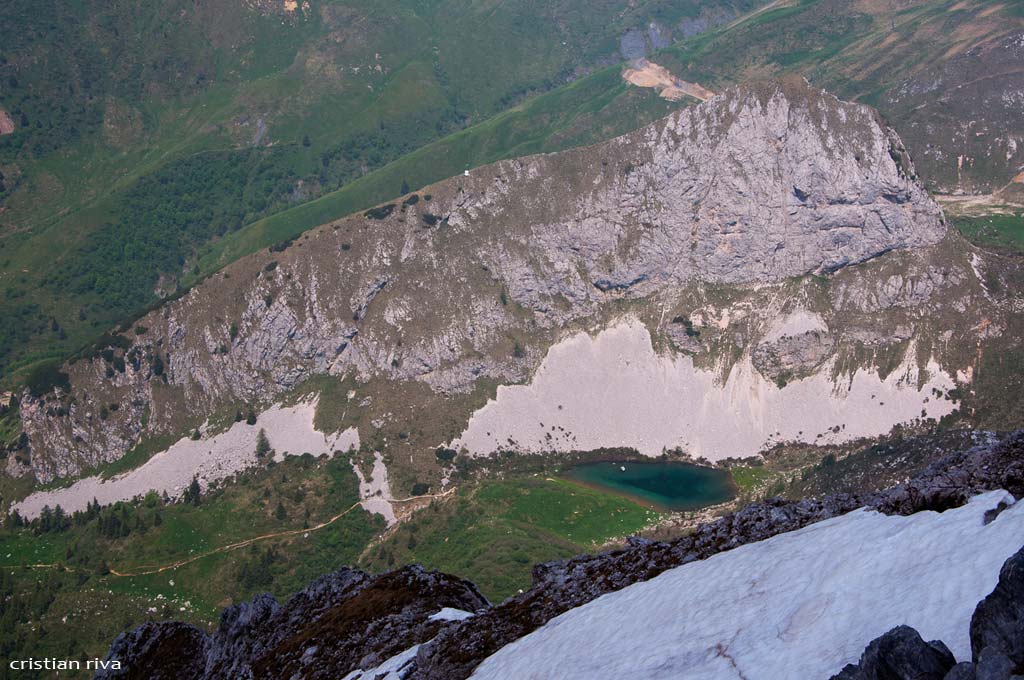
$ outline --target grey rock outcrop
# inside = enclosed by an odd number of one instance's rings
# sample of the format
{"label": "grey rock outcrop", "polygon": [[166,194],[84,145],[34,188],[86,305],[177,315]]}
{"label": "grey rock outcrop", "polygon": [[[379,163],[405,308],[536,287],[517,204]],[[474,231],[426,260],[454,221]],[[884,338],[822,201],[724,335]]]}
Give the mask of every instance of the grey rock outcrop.
{"label": "grey rock outcrop", "polygon": [[808,331],[792,336],[787,336],[760,344],[752,351],[752,361],[755,368],[768,379],[778,383],[808,374],[823,363],[831,354],[834,344],[833,338],[824,331]]}
{"label": "grey rock outcrop", "polygon": [[[774,282],[811,273],[825,274],[899,250],[935,245],[947,232],[941,213],[915,179],[913,167],[897,136],[868,107],[840,101],[793,78],[782,81],[740,86],[627,135],[596,146],[496,163],[426,188],[423,193],[308,232],[303,237],[239,261],[139,321],[149,332],[121,339],[68,366],[70,392],[23,399],[22,414],[37,478],[46,481],[121,457],[143,438],[177,433],[198,425],[208,414],[239,404],[264,404],[316,374],[354,375],[361,380],[419,380],[440,396],[470,391],[479,378],[515,383],[529,375],[543,351],[509,354],[508,336],[527,331],[538,345],[551,344],[558,329],[595,318],[615,300],[647,298],[699,282],[741,286]],[[937,282],[894,282],[893,298],[909,285],[918,286],[908,302],[933,296]],[[794,362],[807,363],[821,353],[793,350]]]}

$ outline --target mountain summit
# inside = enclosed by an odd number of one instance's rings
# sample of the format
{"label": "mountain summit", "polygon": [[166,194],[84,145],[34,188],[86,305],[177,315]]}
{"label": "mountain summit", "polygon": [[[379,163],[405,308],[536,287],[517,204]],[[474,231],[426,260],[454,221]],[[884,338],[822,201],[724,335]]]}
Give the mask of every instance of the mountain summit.
{"label": "mountain summit", "polygon": [[592,148],[505,164],[516,188],[494,203],[497,212],[515,214],[518,204],[532,228],[528,235],[554,260],[577,260],[589,275],[582,280],[562,280],[578,292],[589,283],[604,291],[621,290],[643,283],[642,290],[692,280],[734,283],[766,282],[809,273],[820,273],[865,260],[895,248],[933,244],[945,233],[941,213],[915,180],[913,166],[897,135],[869,107],[846,103],[808,85],[801,77],[732,88],[702,105],[672,115],[640,131]]}

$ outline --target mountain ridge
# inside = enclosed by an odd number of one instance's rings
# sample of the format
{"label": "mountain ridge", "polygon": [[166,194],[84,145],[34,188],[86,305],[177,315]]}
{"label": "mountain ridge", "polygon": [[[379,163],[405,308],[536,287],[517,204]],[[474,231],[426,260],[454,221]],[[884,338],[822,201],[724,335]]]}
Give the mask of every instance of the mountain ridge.
{"label": "mountain ridge", "polygon": [[[439,394],[465,392],[480,377],[518,381],[526,377],[526,356],[495,360],[460,357],[459,343],[467,342],[486,357],[523,323],[546,330],[594,316],[611,301],[650,297],[664,288],[698,282],[741,285],[836,271],[896,249],[935,247],[946,234],[941,212],[913,179],[913,167],[897,139],[867,106],[844,104],[795,78],[773,85],[734,88],[708,102],[603,145],[489,165],[353,217],[324,226],[301,239],[244,260],[137,322],[143,334],[112,336],[95,354],[69,365],[71,392],[53,402],[25,392],[21,408],[37,477],[46,481],[84,468],[120,457],[136,444],[143,430],[168,434],[181,413],[215,412],[228,404],[266,402],[317,373],[420,380]],[[445,309],[424,306],[423,287],[448,298]],[[125,405],[99,420],[97,398]],[[77,452],[54,467],[45,458],[62,449]],[[754,161],[767,154],[777,159],[762,169]],[[402,337],[415,342],[395,354]]]}

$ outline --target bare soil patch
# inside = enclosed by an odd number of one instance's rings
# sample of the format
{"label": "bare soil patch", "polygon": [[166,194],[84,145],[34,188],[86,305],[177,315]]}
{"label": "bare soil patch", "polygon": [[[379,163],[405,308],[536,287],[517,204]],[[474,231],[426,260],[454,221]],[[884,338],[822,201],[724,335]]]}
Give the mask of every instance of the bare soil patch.
{"label": "bare soil patch", "polygon": [[6,111],[6,110],[0,107],[0,135],[5,135],[13,133],[15,130],[15,125],[13,120]]}
{"label": "bare soil patch", "polygon": [[677,101],[686,96],[690,96],[702,101],[710,99],[715,93],[696,83],[684,81],[674,76],[664,67],[644,59],[640,59],[633,62],[631,66],[625,69],[622,75],[623,79],[630,83],[639,87],[658,89],[659,96],[670,101]]}

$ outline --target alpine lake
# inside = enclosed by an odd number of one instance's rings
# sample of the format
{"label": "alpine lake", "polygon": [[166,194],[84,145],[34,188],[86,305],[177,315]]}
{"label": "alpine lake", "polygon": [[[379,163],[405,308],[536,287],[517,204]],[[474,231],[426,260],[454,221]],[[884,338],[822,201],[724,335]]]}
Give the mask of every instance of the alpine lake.
{"label": "alpine lake", "polygon": [[729,471],[679,462],[657,461],[646,462],[626,461],[607,461],[579,464],[567,469],[561,477],[586,486],[615,493],[662,511],[690,511],[726,502],[735,498],[736,489]]}

